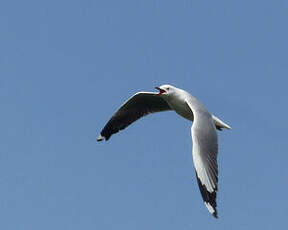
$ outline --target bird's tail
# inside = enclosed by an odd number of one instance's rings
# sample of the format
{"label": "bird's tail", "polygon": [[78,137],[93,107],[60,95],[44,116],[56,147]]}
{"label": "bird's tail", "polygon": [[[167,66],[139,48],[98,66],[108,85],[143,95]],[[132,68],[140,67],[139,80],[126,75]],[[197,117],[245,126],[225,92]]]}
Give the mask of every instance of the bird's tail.
{"label": "bird's tail", "polygon": [[212,115],[213,120],[217,129],[222,130],[222,128],[231,129],[232,129],[229,125],[225,123],[218,118],[216,116]]}

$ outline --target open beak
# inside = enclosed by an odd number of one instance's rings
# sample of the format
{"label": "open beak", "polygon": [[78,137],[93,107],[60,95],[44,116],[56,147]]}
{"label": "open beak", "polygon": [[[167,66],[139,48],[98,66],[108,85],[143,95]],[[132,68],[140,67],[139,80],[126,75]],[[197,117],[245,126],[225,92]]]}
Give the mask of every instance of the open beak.
{"label": "open beak", "polygon": [[166,93],[166,91],[158,87],[155,87],[155,89],[159,90],[158,96],[159,95]]}

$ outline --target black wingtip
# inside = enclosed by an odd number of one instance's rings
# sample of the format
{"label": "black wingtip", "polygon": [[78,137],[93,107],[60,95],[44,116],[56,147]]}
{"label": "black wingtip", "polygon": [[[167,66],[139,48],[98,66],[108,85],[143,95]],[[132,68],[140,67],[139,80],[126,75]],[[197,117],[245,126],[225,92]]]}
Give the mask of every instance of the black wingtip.
{"label": "black wingtip", "polygon": [[97,139],[98,143],[99,142],[105,139],[104,138],[104,137],[100,134]]}
{"label": "black wingtip", "polygon": [[212,215],[217,219],[218,219],[218,214],[216,210],[215,211]]}
{"label": "black wingtip", "polygon": [[209,212],[216,218],[218,218],[217,210],[216,209],[217,205],[216,201],[217,191],[217,185],[214,189],[214,191],[210,192],[207,190],[206,186],[202,184],[196,172],[196,174],[197,180],[202,197],[204,201],[204,203]]}

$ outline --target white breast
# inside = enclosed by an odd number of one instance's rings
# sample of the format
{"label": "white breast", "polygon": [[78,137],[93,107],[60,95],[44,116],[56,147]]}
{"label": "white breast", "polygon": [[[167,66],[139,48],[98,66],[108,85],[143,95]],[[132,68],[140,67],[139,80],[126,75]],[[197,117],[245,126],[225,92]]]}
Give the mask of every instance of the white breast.
{"label": "white breast", "polygon": [[185,101],[185,99],[180,98],[176,97],[174,98],[172,98],[168,101],[167,101],[170,106],[176,113],[185,118],[191,121],[194,119],[193,114],[190,108]]}

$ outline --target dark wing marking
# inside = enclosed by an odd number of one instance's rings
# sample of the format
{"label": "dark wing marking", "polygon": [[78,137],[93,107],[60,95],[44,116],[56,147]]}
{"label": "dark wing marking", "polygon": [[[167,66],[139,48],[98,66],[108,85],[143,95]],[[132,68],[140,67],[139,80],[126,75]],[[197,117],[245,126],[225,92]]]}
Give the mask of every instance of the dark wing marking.
{"label": "dark wing marking", "polygon": [[100,135],[97,140],[100,141],[104,138],[107,140],[114,134],[125,128],[135,121],[142,117],[151,113],[164,111],[171,110],[170,106],[166,103],[167,102],[155,93],[149,92],[138,92],[125,102],[112,117],[105,126],[102,130]]}
{"label": "dark wing marking", "polygon": [[[197,174],[197,171],[195,170],[196,171],[196,175],[199,188],[203,199],[205,204],[208,209],[212,214],[215,218],[218,218],[217,209],[216,210],[217,205],[216,201],[217,195],[217,191],[218,189],[216,184],[216,186],[213,191],[214,192],[209,192],[206,187],[206,186],[202,184],[200,179],[199,178]],[[213,206],[212,207],[212,210],[210,211],[209,205]],[[218,179],[217,177],[217,181],[218,183]]]}

